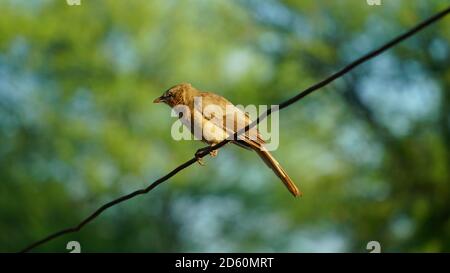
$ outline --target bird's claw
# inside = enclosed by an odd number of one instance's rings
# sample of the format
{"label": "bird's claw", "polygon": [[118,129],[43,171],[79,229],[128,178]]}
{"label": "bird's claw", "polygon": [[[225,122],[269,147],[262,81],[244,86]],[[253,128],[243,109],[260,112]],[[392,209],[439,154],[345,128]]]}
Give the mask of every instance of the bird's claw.
{"label": "bird's claw", "polygon": [[210,153],[211,157],[216,157],[218,154],[218,150],[214,150],[210,151]]}
{"label": "bird's claw", "polygon": [[[195,154],[195,158],[196,157],[198,163],[202,166],[206,165],[205,164],[203,161],[202,154],[203,153],[208,149],[211,147],[208,147],[210,146],[199,149]],[[216,157],[218,153],[218,150],[211,150],[213,151],[209,151],[209,153],[211,156],[212,157]]]}
{"label": "bird's claw", "polygon": [[202,158],[197,158],[197,163],[198,161],[199,165],[204,166],[206,165],[203,160]]}

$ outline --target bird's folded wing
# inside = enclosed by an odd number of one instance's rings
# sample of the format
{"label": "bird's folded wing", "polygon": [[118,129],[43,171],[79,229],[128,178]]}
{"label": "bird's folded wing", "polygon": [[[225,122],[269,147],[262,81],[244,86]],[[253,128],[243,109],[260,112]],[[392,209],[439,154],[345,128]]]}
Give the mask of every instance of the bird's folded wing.
{"label": "bird's folded wing", "polygon": [[[205,120],[224,130],[228,137],[252,123],[252,121],[247,113],[243,111],[222,97],[208,92],[208,96],[203,96],[200,104],[195,105],[195,108],[201,112]],[[247,145],[252,147],[261,149],[262,146],[265,142],[255,126],[247,131],[245,134],[240,134],[237,141],[245,147]]]}

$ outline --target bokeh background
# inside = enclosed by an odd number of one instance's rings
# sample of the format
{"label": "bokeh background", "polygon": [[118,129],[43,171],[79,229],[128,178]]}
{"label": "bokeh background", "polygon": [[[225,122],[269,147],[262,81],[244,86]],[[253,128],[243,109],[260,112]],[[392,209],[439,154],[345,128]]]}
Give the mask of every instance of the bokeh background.
{"label": "bokeh background", "polygon": [[[190,82],[199,89],[217,92],[237,104],[276,104],[314,83],[447,6],[447,1],[382,0],[382,6],[370,6],[364,1],[199,0],[119,1],[81,0],[81,6],[68,6],[64,0],[0,0],[0,252],[17,251],[52,232],[74,225],[105,202],[145,186],[188,159],[204,144],[200,142],[172,140],[169,132],[174,121],[167,106],[152,104],[152,100],[169,87],[180,82]],[[295,200],[255,154],[233,146],[225,146],[214,159],[207,157],[206,166],[193,165],[151,192],[110,209],[80,232],[60,238],[34,250],[38,252],[64,252],[68,241],[79,240],[83,252],[209,252],[249,251],[290,252],[367,252],[366,243],[379,240],[383,252],[450,252],[450,17],[441,21],[280,113],[281,144],[274,154],[304,192],[304,197]]]}

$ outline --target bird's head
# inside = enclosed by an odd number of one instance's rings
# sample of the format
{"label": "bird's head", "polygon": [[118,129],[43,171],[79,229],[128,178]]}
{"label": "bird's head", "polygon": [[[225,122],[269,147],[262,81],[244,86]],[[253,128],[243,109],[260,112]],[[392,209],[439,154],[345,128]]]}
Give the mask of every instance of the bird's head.
{"label": "bird's head", "polygon": [[194,89],[190,83],[181,83],[170,88],[166,91],[161,96],[157,98],[152,102],[157,103],[161,102],[165,103],[171,107],[182,104],[183,105],[187,104],[189,97],[191,97],[190,95],[194,90]]}

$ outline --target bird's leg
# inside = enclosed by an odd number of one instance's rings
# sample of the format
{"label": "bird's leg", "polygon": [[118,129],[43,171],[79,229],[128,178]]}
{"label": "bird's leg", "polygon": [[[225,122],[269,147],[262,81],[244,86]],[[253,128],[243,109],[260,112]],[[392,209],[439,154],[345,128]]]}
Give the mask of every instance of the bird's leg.
{"label": "bird's leg", "polygon": [[[197,161],[200,165],[204,166],[205,164],[200,156],[200,154],[209,149],[216,144],[212,144],[209,146],[201,148],[196,151],[195,156],[197,160]],[[213,157],[217,156],[218,152],[217,148],[216,150],[209,151],[209,154]]]}
{"label": "bird's leg", "polygon": [[[218,154],[218,150],[216,149],[214,150],[213,150],[209,152],[211,156],[212,157],[216,157]],[[211,147],[215,146],[217,144],[211,144]]]}

